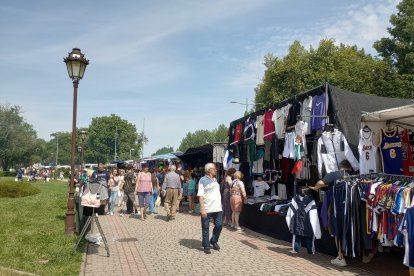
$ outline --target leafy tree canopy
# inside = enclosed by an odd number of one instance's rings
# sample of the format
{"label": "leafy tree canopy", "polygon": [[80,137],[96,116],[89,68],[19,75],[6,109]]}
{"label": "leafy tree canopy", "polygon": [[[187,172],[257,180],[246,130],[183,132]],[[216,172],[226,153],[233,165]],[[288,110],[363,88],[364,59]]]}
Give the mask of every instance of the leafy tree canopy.
{"label": "leafy tree canopy", "polygon": [[220,124],[217,128],[211,131],[207,130],[198,130],[193,133],[189,132],[187,134],[182,140],[180,145],[178,149],[180,151],[185,152],[188,148],[197,147],[210,143],[217,142],[225,142],[228,138],[227,133],[228,135],[228,128],[224,124]]}
{"label": "leafy tree canopy", "polygon": [[22,166],[31,164],[30,156],[34,154],[34,150],[37,144],[36,133],[31,125],[25,122],[25,121],[21,114],[21,108],[18,106],[11,106],[7,104],[3,105],[0,105],[0,168],[6,170],[11,166],[20,165]]}
{"label": "leafy tree canopy", "polygon": [[374,43],[374,47],[383,58],[390,61],[397,69],[400,74],[414,74],[414,0],[402,0],[397,6],[398,11],[397,14],[393,14],[390,19],[390,22],[392,26],[387,29],[390,35],[390,38],[382,38]]}
{"label": "leafy tree canopy", "polygon": [[167,147],[163,147],[159,149],[154,153],[152,154],[153,156],[156,155],[160,155],[169,153],[174,152],[174,151],[173,147],[169,146],[165,146]]}
{"label": "leafy tree canopy", "polygon": [[109,162],[115,158],[115,144],[116,146],[116,159],[121,160],[121,159],[125,160],[129,159],[130,150],[133,149],[135,150],[130,152],[135,156],[135,160],[140,155],[143,143],[147,142],[147,138],[143,137],[142,133],[138,133],[135,125],[112,113],[110,116],[97,117],[93,118],[88,130],[87,147],[85,153],[85,162]]}
{"label": "leafy tree canopy", "polygon": [[271,54],[265,55],[264,64],[266,68],[263,79],[255,89],[256,95],[255,100],[258,108],[263,107],[263,104],[278,102],[326,82],[354,92],[391,97],[408,97],[407,88],[410,86],[407,80],[400,76],[388,61],[376,59],[355,46],[348,46],[343,44],[335,45],[335,41],[330,39],[320,41],[318,48],[315,49],[312,47],[308,50],[301,45],[299,41],[295,41],[291,44],[287,55],[281,58],[275,56]]}

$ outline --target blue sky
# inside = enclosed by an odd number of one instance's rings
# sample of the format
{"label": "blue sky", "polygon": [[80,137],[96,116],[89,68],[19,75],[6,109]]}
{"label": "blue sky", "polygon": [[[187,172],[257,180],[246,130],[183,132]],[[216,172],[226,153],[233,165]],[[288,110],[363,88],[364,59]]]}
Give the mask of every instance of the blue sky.
{"label": "blue sky", "polygon": [[355,44],[376,56],[372,44],[375,40],[388,35],[389,16],[396,11],[397,0],[294,0],[257,0],[167,1],[29,1],[1,0],[0,7],[0,104],[21,105],[27,122],[33,125],[39,137],[50,140],[50,133],[58,131],[71,131],[73,91],[63,59],[73,47],[79,47],[90,62],[83,79],[79,86],[77,127],[87,127],[93,117],[105,116],[114,113],[136,125],[138,132],[142,131],[145,116],[145,133],[149,140],[144,149],[144,155],[148,156],[161,147],[169,145],[176,149],[186,133],[201,129],[213,129],[222,123],[226,125],[243,115],[245,106],[228,103],[234,101],[254,100],[254,89],[264,74],[263,56],[270,52],[279,56],[286,54],[289,45],[296,39],[306,46],[317,46],[321,38],[334,38],[338,43]]}

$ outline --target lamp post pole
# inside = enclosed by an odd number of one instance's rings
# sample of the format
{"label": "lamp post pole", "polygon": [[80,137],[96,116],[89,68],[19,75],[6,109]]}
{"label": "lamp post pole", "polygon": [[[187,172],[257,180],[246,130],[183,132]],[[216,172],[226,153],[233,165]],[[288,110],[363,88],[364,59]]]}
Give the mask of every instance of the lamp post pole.
{"label": "lamp post pole", "polygon": [[134,149],[130,149],[130,156],[129,160],[133,159],[132,158],[132,156],[131,152],[135,150]]}
{"label": "lamp post pole", "polygon": [[87,131],[86,130],[82,130],[80,133],[82,142],[81,147],[81,176],[82,178],[84,167],[84,146],[87,134]]}
{"label": "lamp post pole", "polygon": [[84,56],[78,48],[73,48],[72,52],[63,60],[66,64],[69,76],[73,81],[73,90],[74,88],[73,97],[72,136],[71,147],[71,161],[70,166],[71,168],[69,189],[67,206],[65,224],[65,234],[70,235],[74,234],[75,228],[75,224],[74,220],[75,216],[75,212],[74,207],[75,207],[74,188],[75,166],[75,158],[76,136],[76,126],[77,104],[77,92],[78,88],[79,80],[82,79],[87,65],[89,64],[89,61],[84,58]]}

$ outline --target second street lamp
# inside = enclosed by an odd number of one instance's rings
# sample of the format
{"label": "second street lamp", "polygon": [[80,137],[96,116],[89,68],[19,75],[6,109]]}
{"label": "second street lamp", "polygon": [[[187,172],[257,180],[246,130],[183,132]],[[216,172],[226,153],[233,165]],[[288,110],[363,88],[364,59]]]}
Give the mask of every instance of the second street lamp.
{"label": "second street lamp", "polygon": [[73,48],[73,49],[64,60],[66,64],[69,76],[73,82],[74,93],[73,91],[73,105],[72,128],[71,155],[71,161],[70,166],[71,168],[69,189],[67,206],[65,224],[65,234],[70,235],[74,234],[75,228],[75,213],[74,206],[75,208],[74,188],[75,156],[76,134],[76,126],[77,104],[77,91],[79,82],[83,77],[86,67],[90,61],[85,59],[79,48]]}
{"label": "second street lamp", "polygon": [[84,165],[84,146],[87,135],[87,131],[85,130],[81,130],[80,133],[82,143],[81,144],[81,176],[83,175]]}
{"label": "second street lamp", "polygon": [[136,149],[130,149],[130,156],[129,160],[132,160],[132,156],[131,152],[135,150]]}

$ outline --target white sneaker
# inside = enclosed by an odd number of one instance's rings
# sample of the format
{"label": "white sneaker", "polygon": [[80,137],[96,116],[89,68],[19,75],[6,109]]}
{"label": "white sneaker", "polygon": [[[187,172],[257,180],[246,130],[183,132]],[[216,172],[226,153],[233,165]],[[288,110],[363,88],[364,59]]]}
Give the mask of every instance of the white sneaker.
{"label": "white sneaker", "polygon": [[112,211],[110,211],[110,215],[113,216],[114,215]]}
{"label": "white sneaker", "polygon": [[95,213],[96,217],[100,216],[98,214],[98,213]]}
{"label": "white sneaker", "polygon": [[346,260],[344,258],[340,259],[339,258],[339,257],[336,258],[331,260],[331,264],[338,266],[343,267],[347,266]]}
{"label": "white sneaker", "polygon": [[236,227],[234,228],[238,231],[242,231],[242,228],[240,227]]}
{"label": "white sneaker", "polygon": [[125,215],[122,213],[120,213],[119,216],[122,217]]}

